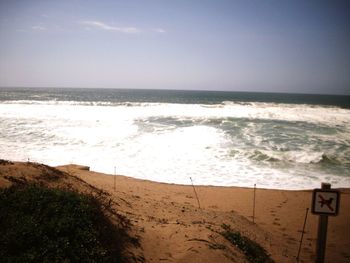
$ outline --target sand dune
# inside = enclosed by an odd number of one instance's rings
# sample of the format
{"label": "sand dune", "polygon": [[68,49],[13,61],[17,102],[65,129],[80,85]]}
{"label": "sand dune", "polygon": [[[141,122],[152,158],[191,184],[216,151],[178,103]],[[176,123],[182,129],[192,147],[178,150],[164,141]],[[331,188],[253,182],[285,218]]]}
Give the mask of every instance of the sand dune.
{"label": "sand dune", "polygon": [[[17,181],[39,181],[54,187],[67,186],[86,192],[92,187],[96,187],[105,191],[114,203],[118,212],[130,219],[133,226],[133,234],[138,237],[142,247],[130,249],[130,253],[134,254],[136,259],[144,258],[146,262],[247,262],[246,258],[239,249],[232,245],[219,233],[223,231],[222,224],[230,225],[234,229],[262,245],[276,262],[296,262],[296,257],[306,210],[311,204],[311,191],[289,191],[256,189],[256,200],[255,223],[252,223],[253,189],[233,187],[196,186],[201,208],[199,208],[192,186],[165,184],[135,179],[124,176],[115,176],[89,171],[87,167],[72,165],[61,166],[56,169],[32,163],[0,163],[0,187],[6,187]],[[326,262],[350,262],[350,229],[349,225],[350,219],[349,205],[350,201],[350,189],[341,189],[341,199],[340,214],[336,217],[330,217],[329,223]],[[309,213],[300,257],[302,262],[313,262],[315,255],[315,247],[317,224],[318,217]],[[49,180],[50,176],[58,176],[59,180]],[[116,185],[114,190],[114,178]],[[49,176],[44,179],[43,175]]]}

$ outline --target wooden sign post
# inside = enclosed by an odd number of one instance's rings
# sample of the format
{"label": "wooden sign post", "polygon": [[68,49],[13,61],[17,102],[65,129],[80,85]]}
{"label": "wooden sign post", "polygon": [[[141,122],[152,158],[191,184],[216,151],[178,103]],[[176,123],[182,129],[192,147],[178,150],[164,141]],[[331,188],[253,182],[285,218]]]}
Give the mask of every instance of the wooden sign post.
{"label": "wooden sign post", "polygon": [[312,213],[318,215],[319,215],[318,232],[316,250],[316,263],[322,263],[324,262],[326,246],[327,233],[328,221],[328,216],[335,216],[338,214],[339,208],[340,193],[336,190],[331,190],[331,185],[327,183],[321,183],[321,189],[314,189],[313,193],[312,204]]}

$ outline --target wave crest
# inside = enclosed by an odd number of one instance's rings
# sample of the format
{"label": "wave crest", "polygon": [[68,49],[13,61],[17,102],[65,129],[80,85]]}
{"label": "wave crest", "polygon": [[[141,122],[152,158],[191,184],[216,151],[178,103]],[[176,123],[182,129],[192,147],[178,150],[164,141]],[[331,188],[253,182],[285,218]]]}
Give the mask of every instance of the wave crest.
{"label": "wave crest", "polygon": [[321,152],[294,151],[278,152],[259,150],[255,150],[254,152],[249,154],[249,158],[256,161],[279,162],[284,162],[304,164],[316,164],[320,163],[335,164],[340,164],[341,162],[336,157],[325,154],[327,153]]}

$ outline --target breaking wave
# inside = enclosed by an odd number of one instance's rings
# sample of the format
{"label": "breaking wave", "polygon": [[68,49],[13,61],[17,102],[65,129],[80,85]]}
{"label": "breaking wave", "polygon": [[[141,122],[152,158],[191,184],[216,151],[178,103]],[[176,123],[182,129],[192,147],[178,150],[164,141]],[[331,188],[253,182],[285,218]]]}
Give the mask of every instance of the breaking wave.
{"label": "breaking wave", "polygon": [[9,100],[1,102],[4,105],[15,105],[62,106],[84,106],[107,107],[133,108],[137,110],[145,111],[145,113],[154,114],[158,116],[160,112],[167,116],[177,116],[217,118],[239,118],[260,119],[318,123],[323,123],[329,125],[350,125],[350,109],[346,109],[335,107],[310,105],[304,104],[300,105],[275,103],[251,102],[237,102],[225,101],[220,104],[188,104],[141,102],[121,102],[99,101],[83,101],[39,100]]}
{"label": "breaking wave", "polygon": [[235,101],[226,101],[211,103],[186,103],[148,102],[88,100],[84,101],[50,99],[44,100],[32,96],[33,100],[15,99],[0,102],[0,158],[19,160],[33,160],[53,165],[58,165],[72,162],[89,165],[92,169],[112,174],[116,165],[118,173],[139,178],[171,183],[188,184],[189,177],[194,178],[196,184],[251,186],[257,183],[260,187],[290,189],[301,189],[318,187],[320,181],[331,181],[334,186],[350,187],[350,109],[318,105]]}
{"label": "breaking wave", "polygon": [[249,153],[247,154],[250,159],[258,161],[279,162],[284,162],[304,164],[318,164],[322,163],[327,164],[346,164],[350,162],[341,158],[337,158],[336,156],[328,155],[322,152],[311,152],[297,151],[281,152],[277,152],[258,150],[254,150],[253,153]]}

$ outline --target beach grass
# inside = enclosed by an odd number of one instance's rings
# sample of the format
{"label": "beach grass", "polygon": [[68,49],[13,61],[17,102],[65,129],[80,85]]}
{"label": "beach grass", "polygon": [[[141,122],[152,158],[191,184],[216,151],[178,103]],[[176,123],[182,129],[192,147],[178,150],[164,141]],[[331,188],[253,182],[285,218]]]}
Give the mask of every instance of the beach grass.
{"label": "beach grass", "polygon": [[238,231],[236,231],[232,230],[230,225],[223,224],[222,227],[224,230],[221,234],[229,241],[243,252],[246,256],[249,262],[254,263],[274,263],[274,262],[267,253],[265,249],[257,243],[254,241],[244,236]]}
{"label": "beach grass", "polygon": [[125,230],[113,224],[104,213],[98,200],[92,196],[78,193],[70,190],[56,189],[31,184],[13,186],[0,190],[0,257],[2,262],[124,262],[123,251],[127,234]]}

